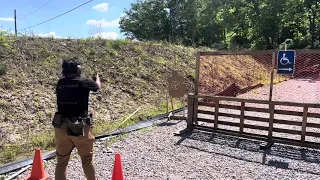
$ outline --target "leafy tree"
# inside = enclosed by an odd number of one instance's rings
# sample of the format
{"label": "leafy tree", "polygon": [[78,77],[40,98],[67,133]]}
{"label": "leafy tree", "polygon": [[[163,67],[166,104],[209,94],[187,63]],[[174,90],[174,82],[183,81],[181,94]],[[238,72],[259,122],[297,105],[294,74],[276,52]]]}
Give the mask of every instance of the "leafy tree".
{"label": "leafy tree", "polygon": [[120,25],[121,31],[131,38],[136,38],[140,40],[163,40],[190,46],[190,45],[216,47],[221,47],[225,46],[231,49],[272,49],[278,47],[287,39],[292,39],[292,48],[316,48],[320,47],[320,1],[318,0],[218,0],[140,0],[132,4],[130,9],[125,11],[126,16],[120,20]]}

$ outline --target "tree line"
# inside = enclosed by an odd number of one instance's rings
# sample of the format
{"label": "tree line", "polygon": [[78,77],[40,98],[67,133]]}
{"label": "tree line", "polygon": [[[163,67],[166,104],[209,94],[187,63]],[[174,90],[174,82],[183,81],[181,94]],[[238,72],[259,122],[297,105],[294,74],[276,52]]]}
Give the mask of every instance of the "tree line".
{"label": "tree line", "polygon": [[167,41],[173,43],[182,44],[188,46],[204,46],[217,48],[240,49],[271,49],[278,48],[284,41],[289,40],[292,48],[320,48],[320,0],[137,0],[137,2],[131,4],[131,8],[123,10],[125,15],[121,18],[119,23],[121,32],[130,38],[145,41]]}

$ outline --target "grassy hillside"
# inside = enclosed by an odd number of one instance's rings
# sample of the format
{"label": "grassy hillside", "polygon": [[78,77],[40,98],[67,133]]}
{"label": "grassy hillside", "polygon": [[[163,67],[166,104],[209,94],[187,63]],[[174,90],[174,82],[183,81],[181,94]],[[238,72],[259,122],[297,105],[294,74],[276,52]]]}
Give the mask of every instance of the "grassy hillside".
{"label": "grassy hillside", "polygon": [[[25,37],[16,38],[0,36],[0,153],[0,164],[20,159],[33,153],[33,149],[40,146],[44,151],[54,148],[54,136],[51,124],[51,120],[56,108],[55,102],[54,85],[61,76],[61,63],[64,58],[78,57],[84,68],[83,76],[92,77],[96,72],[100,73],[103,88],[100,92],[90,98],[91,105],[90,109],[94,116],[95,125],[94,130],[96,135],[117,128],[118,123],[138,108],[142,108],[126,125],[139,121],[166,111],[166,76],[171,69],[179,70],[185,73],[185,80],[189,92],[192,92],[195,75],[195,49],[161,43],[141,42],[135,42],[123,40],[81,39],[80,40]],[[239,82],[245,81],[244,75],[241,70],[235,77]],[[242,64],[240,68],[230,62],[229,69],[249,68]],[[226,78],[226,73],[216,73],[219,80]],[[261,64],[261,74],[266,72]],[[181,106],[176,100],[175,107]]]}

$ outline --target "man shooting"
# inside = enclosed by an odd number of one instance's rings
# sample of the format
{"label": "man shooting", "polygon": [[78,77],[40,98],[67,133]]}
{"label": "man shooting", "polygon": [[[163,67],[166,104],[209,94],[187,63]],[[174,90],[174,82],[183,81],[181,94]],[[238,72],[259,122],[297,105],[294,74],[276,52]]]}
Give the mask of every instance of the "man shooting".
{"label": "man shooting", "polygon": [[88,104],[90,91],[96,92],[102,87],[98,73],[96,76],[96,81],[82,78],[81,75],[81,67],[79,63],[73,60],[64,60],[62,66],[64,77],[58,81],[56,86],[57,104],[58,107],[52,123],[55,128],[55,130],[57,161],[55,173],[55,180],[67,180],[66,170],[72,150],[76,147],[81,158],[83,170],[85,175],[88,180],[96,180],[95,169],[93,159],[93,145],[95,138],[91,131],[92,125],[92,118],[88,111]]}

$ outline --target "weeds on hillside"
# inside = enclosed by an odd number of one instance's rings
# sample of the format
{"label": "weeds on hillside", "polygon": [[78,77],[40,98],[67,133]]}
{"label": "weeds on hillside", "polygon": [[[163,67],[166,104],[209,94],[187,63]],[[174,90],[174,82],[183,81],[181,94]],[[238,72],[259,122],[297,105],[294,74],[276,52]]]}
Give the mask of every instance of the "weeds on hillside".
{"label": "weeds on hillside", "polygon": [[6,66],[4,65],[0,65],[0,76],[6,75],[6,74],[8,70]]}

